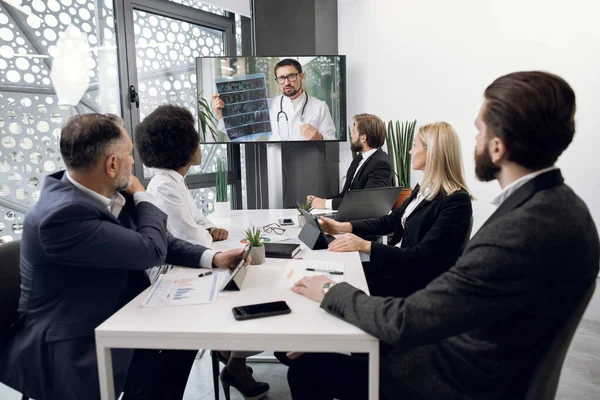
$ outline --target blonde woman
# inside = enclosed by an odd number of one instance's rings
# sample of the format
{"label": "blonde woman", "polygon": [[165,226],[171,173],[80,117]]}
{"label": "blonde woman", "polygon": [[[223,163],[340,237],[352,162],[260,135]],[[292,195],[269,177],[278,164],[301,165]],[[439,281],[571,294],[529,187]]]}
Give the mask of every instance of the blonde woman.
{"label": "blonde woman", "polygon": [[[326,218],[321,219],[324,230],[330,233],[346,233],[330,243],[329,250],[338,252],[359,251],[370,255],[370,262],[363,264],[371,295],[404,297],[422,288],[453,265],[463,250],[470,236],[472,216],[471,196],[464,180],[459,139],[454,129],[444,121],[422,126],[415,137],[411,152],[413,169],[423,171],[423,177],[409,198],[389,215],[378,218],[342,223]],[[387,245],[362,239],[358,236],[386,235],[393,234],[391,242]]]}

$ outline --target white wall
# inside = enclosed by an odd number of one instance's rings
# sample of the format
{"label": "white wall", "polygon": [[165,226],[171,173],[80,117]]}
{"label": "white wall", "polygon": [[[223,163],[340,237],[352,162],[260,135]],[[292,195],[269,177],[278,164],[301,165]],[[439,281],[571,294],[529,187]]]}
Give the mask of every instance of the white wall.
{"label": "white wall", "polygon": [[[568,184],[583,198],[590,208],[596,224],[600,226],[600,74],[600,23],[596,20],[600,10],[600,2],[585,0],[454,0],[339,0],[338,11],[339,53],[347,55],[347,70],[348,116],[361,112],[375,113],[384,119],[418,119],[418,125],[443,120],[452,124],[461,137],[467,182],[478,199],[475,206],[475,229],[494,209],[486,203],[499,191],[498,183],[478,183],[474,176],[473,152],[476,132],[473,123],[482,101],[484,89],[497,77],[513,71],[540,69],[559,74],[574,88],[577,98],[577,132],[572,144],[558,161]],[[345,174],[350,157],[348,148],[342,144],[340,174]]]}

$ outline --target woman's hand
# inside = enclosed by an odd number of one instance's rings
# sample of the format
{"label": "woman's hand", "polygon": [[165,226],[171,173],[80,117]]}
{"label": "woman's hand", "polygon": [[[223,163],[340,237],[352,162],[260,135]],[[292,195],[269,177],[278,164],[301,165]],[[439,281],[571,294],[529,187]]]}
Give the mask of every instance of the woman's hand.
{"label": "woman's hand", "polygon": [[352,225],[348,222],[342,223],[330,218],[324,217],[320,217],[320,223],[321,227],[324,232],[332,234],[343,233],[348,233],[352,232]]}
{"label": "woman's hand", "polygon": [[360,238],[354,234],[348,233],[338,237],[333,241],[329,244],[328,249],[334,252],[342,252],[359,251],[367,254],[371,254],[371,242]]}

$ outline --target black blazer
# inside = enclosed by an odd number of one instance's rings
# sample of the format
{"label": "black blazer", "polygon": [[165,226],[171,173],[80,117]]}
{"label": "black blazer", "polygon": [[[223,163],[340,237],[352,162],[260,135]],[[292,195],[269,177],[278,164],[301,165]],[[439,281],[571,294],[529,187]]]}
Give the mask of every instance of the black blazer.
{"label": "black blazer", "polygon": [[559,170],[552,170],[535,177],[510,195],[474,236],[455,265],[423,289],[406,298],[388,298],[369,296],[346,283],[336,284],[326,295],[320,307],[371,334],[394,350],[386,357],[381,358],[380,390],[390,399],[501,400],[522,399],[537,363],[598,274],[600,253],[598,233],[586,204],[565,184]]}
{"label": "black blazer", "polygon": [[[20,249],[21,293],[19,308],[22,317],[13,327],[5,350],[0,347],[0,380],[28,396],[38,399],[99,399],[99,388],[94,329],[148,286],[149,282],[144,273],[147,268],[166,263],[198,267],[205,248],[171,237],[166,228],[167,215],[149,202],[142,202],[135,206],[133,198],[124,192],[126,202],[117,219],[97,200],[75,187],[62,171],[46,177],[40,200],[26,215]],[[122,387],[132,354],[131,350],[115,350],[112,357],[117,394]]]}
{"label": "black blazer", "polygon": [[379,148],[367,159],[358,172],[357,176],[353,179],[354,174],[360,162],[359,158],[355,157],[350,165],[346,175],[345,184],[341,192],[329,198],[332,199],[332,208],[336,211],[339,207],[347,190],[359,190],[372,188],[387,187],[391,186],[391,179],[392,173],[388,154]]}
{"label": "black blazer", "polygon": [[[402,227],[401,220],[406,208],[416,197],[421,187],[417,185],[408,199],[399,207],[395,209],[388,215],[377,218],[352,222],[352,233],[361,236],[388,235],[394,233],[390,244],[372,243],[370,259],[372,264],[391,267],[401,275],[414,281],[416,289],[424,287],[427,283],[450,268],[461,254],[469,238],[472,220],[472,204],[469,194],[464,190],[460,190],[448,196],[440,194],[431,201],[423,200],[407,218],[405,228]],[[402,240],[401,249],[394,246]]]}

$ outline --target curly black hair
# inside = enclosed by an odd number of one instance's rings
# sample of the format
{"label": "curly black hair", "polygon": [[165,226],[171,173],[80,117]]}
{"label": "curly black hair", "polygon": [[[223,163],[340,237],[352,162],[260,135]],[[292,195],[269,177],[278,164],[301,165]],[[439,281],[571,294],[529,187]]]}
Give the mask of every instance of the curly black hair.
{"label": "curly black hair", "polygon": [[199,135],[196,130],[194,117],[188,109],[172,105],[162,105],[147,116],[136,128],[134,138],[137,151],[146,167],[160,168],[176,170],[187,165],[198,148],[199,142]]}

